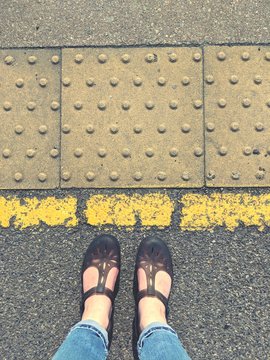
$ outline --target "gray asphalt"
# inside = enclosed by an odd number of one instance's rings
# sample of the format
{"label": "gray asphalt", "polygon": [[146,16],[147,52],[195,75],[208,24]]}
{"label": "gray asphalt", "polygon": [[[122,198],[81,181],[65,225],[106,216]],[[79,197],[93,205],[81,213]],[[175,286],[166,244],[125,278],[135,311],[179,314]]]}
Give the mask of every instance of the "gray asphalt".
{"label": "gray asphalt", "polygon": [[246,42],[270,43],[270,27],[269,23],[270,11],[270,5],[269,0],[232,0],[228,1],[216,0],[161,0],[140,1],[102,0],[98,1],[84,0],[47,1],[43,0],[3,0],[1,4],[0,21],[0,47],[48,46],[115,45],[167,44],[196,43],[241,43]]}
{"label": "gray asphalt", "polygon": [[[134,304],[132,292],[134,260],[137,246],[144,236],[155,233],[164,239],[169,245],[173,255],[175,274],[175,281],[171,299],[171,313],[169,323],[176,329],[192,359],[197,360],[257,359],[264,360],[269,359],[269,319],[270,313],[269,290],[270,264],[269,258],[270,243],[269,231],[259,232],[254,228],[240,228],[233,233],[220,228],[211,233],[207,232],[192,233],[180,232],[178,226],[179,220],[176,212],[170,229],[144,231],[138,226],[132,232],[120,231],[113,227],[105,229],[119,238],[121,244],[123,260],[120,289],[116,304],[114,340],[111,349],[110,360],[133,359],[132,346],[132,321],[134,314]],[[63,340],[70,327],[79,320],[80,282],[80,270],[83,254],[89,243],[100,231],[88,225],[82,221],[79,227],[69,229],[42,227],[29,230],[17,231],[11,228],[7,230],[0,229],[1,267],[1,334],[0,339],[1,359],[49,359]],[[85,200],[96,191],[78,190],[77,191],[27,192],[31,196],[44,196],[49,195],[64,196],[71,193],[79,198],[79,211],[82,211]],[[175,200],[188,190],[172,190],[166,192]],[[109,194],[122,191],[105,191]],[[199,192],[210,193],[210,189]],[[252,193],[264,192],[253,190]],[[20,191],[20,196],[26,195]]]}

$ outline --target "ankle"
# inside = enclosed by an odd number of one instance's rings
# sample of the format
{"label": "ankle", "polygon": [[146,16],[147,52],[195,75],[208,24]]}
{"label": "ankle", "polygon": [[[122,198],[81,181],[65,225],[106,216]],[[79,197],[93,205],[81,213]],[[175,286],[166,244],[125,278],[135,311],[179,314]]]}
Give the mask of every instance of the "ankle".
{"label": "ankle", "polygon": [[139,315],[140,323],[139,323],[141,331],[146,328],[146,327],[152,323],[157,322],[165,324],[167,324],[166,313],[165,307],[158,299],[154,298],[148,298],[146,297],[141,300],[139,304],[139,309],[138,307]]}
{"label": "ankle", "polygon": [[82,320],[93,320],[100,324],[103,328],[107,329],[111,312],[111,303],[109,299],[105,296],[101,295],[94,295],[85,301],[84,311],[82,315]]}

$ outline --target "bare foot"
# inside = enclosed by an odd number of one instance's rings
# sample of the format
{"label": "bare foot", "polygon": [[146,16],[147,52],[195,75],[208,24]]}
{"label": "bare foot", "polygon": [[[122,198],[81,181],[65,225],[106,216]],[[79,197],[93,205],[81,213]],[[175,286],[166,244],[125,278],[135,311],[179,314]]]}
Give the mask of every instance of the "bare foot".
{"label": "bare foot", "polygon": [[[103,328],[107,329],[109,322],[110,317],[112,308],[111,300],[105,295],[96,294],[89,297],[85,302],[84,311],[82,316],[82,320],[93,320],[99,323]],[[92,288],[96,286],[98,281],[98,269],[95,267],[88,267],[83,274],[83,291],[85,292]],[[109,272],[106,282],[106,287],[113,291],[119,271],[115,266]]]}
{"label": "bare foot", "polygon": [[[164,304],[158,299],[154,297],[145,297],[140,300],[138,308],[139,314],[140,323],[139,323],[141,331],[151,323],[156,322],[167,323],[166,318],[166,312]],[[169,296],[172,281],[170,276],[167,272],[163,271],[158,271],[155,278],[155,289],[162,293],[167,299]],[[139,268],[137,273],[138,279],[138,283],[139,291],[147,288],[147,284],[145,272],[142,268]]]}

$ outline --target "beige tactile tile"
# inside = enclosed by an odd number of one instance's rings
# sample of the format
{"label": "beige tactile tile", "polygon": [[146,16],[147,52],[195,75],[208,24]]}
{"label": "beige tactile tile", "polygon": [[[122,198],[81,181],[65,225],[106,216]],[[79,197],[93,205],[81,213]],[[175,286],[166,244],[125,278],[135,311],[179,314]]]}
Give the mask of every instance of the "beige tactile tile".
{"label": "beige tactile tile", "polygon": [[234,186],[270,186],[270,47],[256,46],[212,47],[205,47],[205,127],[206,149],[206,186]]}
{"label": "beige tactile tile", "polygon": [[0,189],[31,189],[56,188],[59,184],[59,150],[60,106],[60,50],[41,50],[22,49],[18,50],[0,50],[0,179]]}
{"label": "beige tactile tile", "polygon": [[202,187],[204,180],[203,165],[204,161],[203,140],[202,64],[201,48],[129,48],[123,49],[78,48],[74,49],[63,49],[62,90],[62,152],[61,187]]}

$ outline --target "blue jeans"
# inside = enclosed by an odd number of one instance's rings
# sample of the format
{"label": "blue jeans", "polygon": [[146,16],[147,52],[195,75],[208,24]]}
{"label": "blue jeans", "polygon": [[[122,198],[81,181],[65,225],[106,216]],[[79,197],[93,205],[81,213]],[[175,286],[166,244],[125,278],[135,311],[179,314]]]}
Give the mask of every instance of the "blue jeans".
{"label": "blue jeans", "polygon": [[[52,360],[106,360],[108,353],[108,336],[107,331],[94,321],[88,320],[78,322],[74,327],[73,327],[64,341],[54,356]],[[170,326],[159,323],[153,323],[146,327],[140,335],[137,345],[138,353],[140,360],[190,360],[190,358],[183,347],[175,331]]]}

